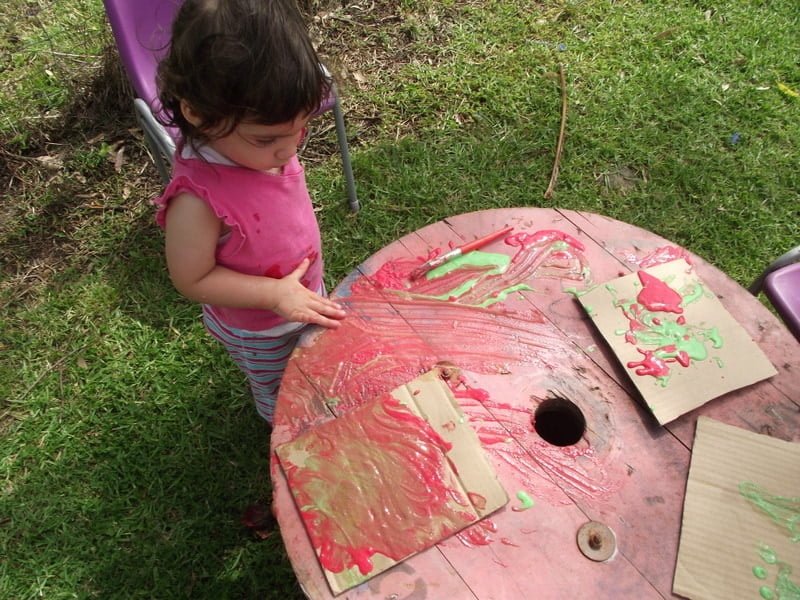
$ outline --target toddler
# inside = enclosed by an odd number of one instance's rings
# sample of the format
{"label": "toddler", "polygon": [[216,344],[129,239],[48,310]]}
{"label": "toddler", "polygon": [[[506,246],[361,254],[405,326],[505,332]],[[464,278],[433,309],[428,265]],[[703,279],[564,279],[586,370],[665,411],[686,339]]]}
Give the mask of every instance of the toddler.
{"label": "toddler", "polygon": [[185,0],[174,20],[170,49],[158,68],[159,89],[167,124],[179,128],[183,138],[175,153],[172,177],[163,194],[155,200],[158,224],[165,229],[166,266],[178,292],[202,305],[203,320],[210,334],[221,342],[249,380],[258,413],[271,424],[277,392],[286,363],[303,329],[311,324],[335,328],[346,315],[341,306],[324,296],[320,232],[297,153],[308,122],[328,93],[332,83],[320,63],[294,0]]}

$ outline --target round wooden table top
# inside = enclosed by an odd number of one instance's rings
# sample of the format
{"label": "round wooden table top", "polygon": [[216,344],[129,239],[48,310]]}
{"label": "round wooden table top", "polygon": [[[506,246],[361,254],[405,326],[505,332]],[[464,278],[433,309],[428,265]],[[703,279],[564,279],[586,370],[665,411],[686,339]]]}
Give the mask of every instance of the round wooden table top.
{"label": "round wooden table top", "polygon": [[[315,330],[304,338],[288,364],[277,403],[271,450],[316,425],[391,390],[439,364],[456,364],[463,378],[454,393],[512,501],[487,518],[342,594],[340,598],[423,599],[671,598],[684,497],[696,421],[699,415],[790,441],[800,439],[800,373],[798,343],[774,315],[742,287],[704,260],[645,230],[595,214],[553,209],[516,208],[483,211],[456,216],[423,228],[383,248],[351,273],[334,292],[350,313],[338,330]],[[642,404],[631,379],[576,299],[583,289],[681,256],[686,259],[777,368],[776,376],[719,397],[661,427]],[[271,464],[275,511],[290,560],[306,595],[315,599],[332,596],[274,451]],[[482,251],[510,256],[509,269],[490,273],[491,264],[466,263],[445,278],[409,280],[409,273],[435,250],[446,250],[511,225],[515,238],[493,243]],[[544,405],[562,420],[549,432],[532,425],[533,414]],[[478,284],[455,295],[452,288],[478,272],[484,275]]]}

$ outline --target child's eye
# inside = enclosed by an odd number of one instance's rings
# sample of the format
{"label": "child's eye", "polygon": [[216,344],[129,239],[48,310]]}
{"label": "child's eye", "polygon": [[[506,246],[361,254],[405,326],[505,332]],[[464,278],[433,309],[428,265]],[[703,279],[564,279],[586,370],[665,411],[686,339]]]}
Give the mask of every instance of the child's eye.
{"label": "child's eye", "polygon": [[254,145],[258,146],[259,147],[265,147],[270,145],[274,143],[275,142],[275,138],[257,138],[253,140]]}

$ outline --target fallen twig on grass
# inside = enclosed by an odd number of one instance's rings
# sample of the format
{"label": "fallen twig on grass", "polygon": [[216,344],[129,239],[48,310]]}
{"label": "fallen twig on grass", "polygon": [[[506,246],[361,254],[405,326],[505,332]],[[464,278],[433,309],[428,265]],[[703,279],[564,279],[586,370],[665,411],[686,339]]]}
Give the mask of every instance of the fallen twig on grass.
{"label": "fallen twig on grass", "polygon": [[549,184],[543,195],[544,199],[550,199],[553,193],[558,176],[560,160],[563,150],[567,113],[567,98],[565,74],[563,65],[559,64],[559,74],[561,93],[562,104],[561,115],[561,120],[553,167]]}

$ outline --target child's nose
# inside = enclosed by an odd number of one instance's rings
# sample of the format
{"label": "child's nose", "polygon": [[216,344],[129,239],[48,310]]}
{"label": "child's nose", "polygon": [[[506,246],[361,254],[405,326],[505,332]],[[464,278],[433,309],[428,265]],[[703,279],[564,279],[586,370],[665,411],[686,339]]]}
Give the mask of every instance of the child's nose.
{"label": "child's nose", "polygon": [[275,152],[275,156],[280,160],[288,160],[292,158],[297,152],[297,146],[293,144],[282,147]]}
{"label": "child's nose", "polygon": [[287,143],[276,151],[276,155],[279,160],[288,160],[297,154],[298,149],[302,144],[305,138],[307,131],[304,127],[297,135],[292,137]]}

